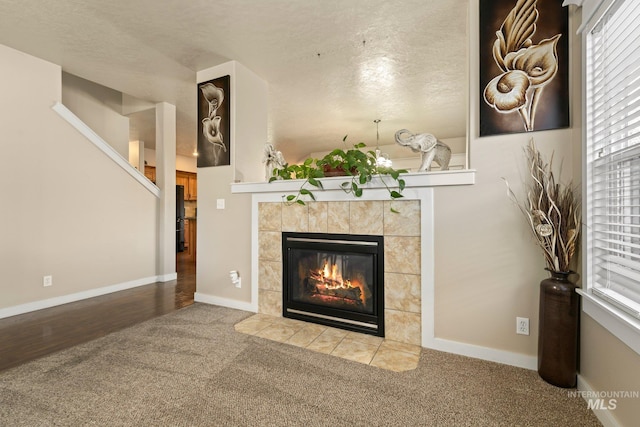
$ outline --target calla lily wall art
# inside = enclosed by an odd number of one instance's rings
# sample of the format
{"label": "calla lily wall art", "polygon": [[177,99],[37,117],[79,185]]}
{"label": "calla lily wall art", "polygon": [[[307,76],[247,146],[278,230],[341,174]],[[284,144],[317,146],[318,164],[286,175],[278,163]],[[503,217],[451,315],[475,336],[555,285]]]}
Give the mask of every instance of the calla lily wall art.
{"label": "calla lily wall art", "polygon": [[230,165],[230,114],[229,99],[230,75],[198,84],[198,114],[199,121],[198,144],[198,154],[197,167],[203,167]]}
{"label": "calla lily wall art", "polygon": [[566,10],[558,0],[480,0],[480,136],[562,128],[569,126],[568,40],[568,20]]}

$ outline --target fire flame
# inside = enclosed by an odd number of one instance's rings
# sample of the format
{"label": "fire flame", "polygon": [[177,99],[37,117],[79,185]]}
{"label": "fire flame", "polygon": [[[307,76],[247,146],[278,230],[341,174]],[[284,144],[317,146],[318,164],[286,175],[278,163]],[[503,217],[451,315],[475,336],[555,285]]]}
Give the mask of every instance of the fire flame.
{"label": "fire flame", "polygon": [[325,284],[328,289],[339,289],[360,288],[361,292],[361,299],[363,303],[366,303],[365,288],[363,284],[357,282],[357,281],[352,284],[352,281],[348,279],[344,279],[338,269],[338,265],[334,264],[329,264],[326,260],[323,267],[318,272],[325,280]]}

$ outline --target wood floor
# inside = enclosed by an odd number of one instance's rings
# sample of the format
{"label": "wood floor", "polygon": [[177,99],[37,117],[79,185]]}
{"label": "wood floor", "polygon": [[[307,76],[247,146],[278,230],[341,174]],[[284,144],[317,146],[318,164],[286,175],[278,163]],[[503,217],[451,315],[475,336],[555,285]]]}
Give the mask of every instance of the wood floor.
{"label": "wood floor", "polygon": [[195,288],[195,262],[181,253],[177,257],[178,280],[169,282],[152,284],[89,299],[12,317],[0,320],[0,371],[66,348],[101,337],[110,333],[193,304]]}

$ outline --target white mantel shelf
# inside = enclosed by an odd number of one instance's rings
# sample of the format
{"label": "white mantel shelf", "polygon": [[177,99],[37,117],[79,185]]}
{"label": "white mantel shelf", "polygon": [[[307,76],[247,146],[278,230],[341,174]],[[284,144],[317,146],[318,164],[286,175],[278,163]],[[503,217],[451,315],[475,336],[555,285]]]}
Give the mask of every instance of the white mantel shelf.
{"label": "white mantel shelf", "polygon": [[[476,171],[472,169],[465,170],[412,173],[402,174],[401,176],[405,181],[405,190],[412,189],[427,188],[445,186],[470,185],[475,184],[475,175]],[[231,193],[283,193],[294,192],[298,190],[304,181],[302,180],[278,180],[271,182],[259,182],[235,183],[231,184]],[[322,178],[323,187],[325,191],[337,190],[342,191],[340,184],[351,177],[336,177]],[[363,187],[370,189],[385,189],[385,186],[379,178],[374,178],[371,183]],[[392,179],[388,179],[389,184],[395,184]],[[392,188],[396,185],[390,185]],[[318,189],[319,192],[323,191]]]}

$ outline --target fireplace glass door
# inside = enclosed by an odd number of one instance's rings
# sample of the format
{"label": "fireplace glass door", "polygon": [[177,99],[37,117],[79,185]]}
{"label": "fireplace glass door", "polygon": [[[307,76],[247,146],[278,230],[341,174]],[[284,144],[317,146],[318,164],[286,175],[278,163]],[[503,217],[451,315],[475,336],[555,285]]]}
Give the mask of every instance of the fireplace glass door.
{"label": "fireplace glass door", "polygon": [[366,236],[311,233],[283,233],[284,278],[283,295],[283,316],[384,336],[383,307],[383,236]]}

